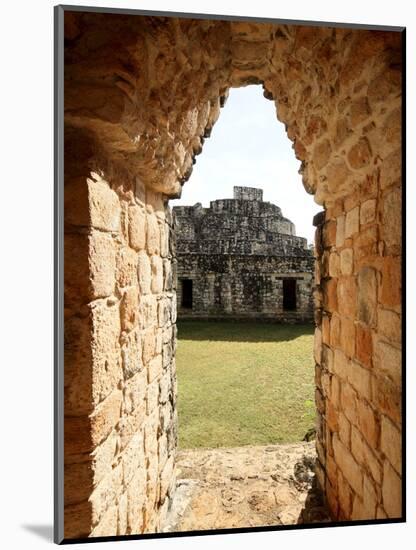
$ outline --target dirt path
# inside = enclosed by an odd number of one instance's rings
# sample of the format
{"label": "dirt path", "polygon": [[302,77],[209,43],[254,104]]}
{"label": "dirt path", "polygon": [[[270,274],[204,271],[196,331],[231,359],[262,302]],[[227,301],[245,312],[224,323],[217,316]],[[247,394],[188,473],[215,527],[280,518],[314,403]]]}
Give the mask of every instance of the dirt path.
{"label": "dirt path", "polygon": [[323,522],[330,521],[320,495],[315,486],[313,467],[315,459],[315,442],[280,445],[258,446],[249,446],[234,448],[204,449],[185,450],[178,453],[178,480],[175,496],[163,531],[178,531],[201,530]]}

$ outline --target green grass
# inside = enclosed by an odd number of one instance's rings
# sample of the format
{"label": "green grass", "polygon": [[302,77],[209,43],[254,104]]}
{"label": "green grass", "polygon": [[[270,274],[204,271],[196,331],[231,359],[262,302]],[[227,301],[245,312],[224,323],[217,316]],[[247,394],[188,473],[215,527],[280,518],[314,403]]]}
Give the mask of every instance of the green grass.
{"label": "green grass", "polygon": [[283,325],[246,322],[234,323],[224,322],[180,321],[178,325],[177,372],[178,379],[179,448],[257,445],[300,441],[308,430],[314,426],[315,413],[314,396],[313,329],[311,325]]}

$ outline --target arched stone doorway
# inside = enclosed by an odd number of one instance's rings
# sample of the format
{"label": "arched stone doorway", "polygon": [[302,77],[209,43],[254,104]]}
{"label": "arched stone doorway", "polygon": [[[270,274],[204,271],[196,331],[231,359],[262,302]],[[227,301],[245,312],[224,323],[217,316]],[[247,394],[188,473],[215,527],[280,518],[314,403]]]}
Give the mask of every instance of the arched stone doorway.
{"label": "arched stone doorway", "polygon": [[400,518],[401,514],[401,343],[401,36],[399,32],[230,21],[65,12],[65,538],[150,532],[160,529],[174,485],[176,437],[175,323],[176,319],[174,231],[168,201],[179,194],[232,86],[263,83],[265,97],[275,101],[279,120],[285,124],[297,157],[301,160],[304,187],[325,210],[316,220],[316,246],[315,339],[318,475],[334,519]]}

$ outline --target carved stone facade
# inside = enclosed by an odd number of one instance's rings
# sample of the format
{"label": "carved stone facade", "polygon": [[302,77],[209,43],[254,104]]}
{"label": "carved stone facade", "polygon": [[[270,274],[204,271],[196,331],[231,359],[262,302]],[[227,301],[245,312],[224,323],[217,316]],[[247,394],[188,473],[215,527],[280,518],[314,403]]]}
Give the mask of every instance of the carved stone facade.
{"label": "carved stone facade", "polygon": [[65,20],[65,537],[75,537],[150,532],[161,529],[174,484],[176,415],[175,330],[174,246],[169,198],[179,196],[205,140],[218,117],[229,88],[261,83],[266,97],[275,102],[279,120],[285,124],[297,158],[301,160],[304,187],[324,209],[316,233],[315,341],[318,475],[334,519],[398,518],[401,514],[401,197],[402,37],[401,32],[267,23],[66,11]]}
{"label": "carved stone facade", "polygon": [[175,206],[173,210],[175,219],[177,270],[178,281],[177,286],[178,314],[183,318],[223,318],[242,319],[246,318],[265,319],[272,321],[307,322],[313,319],[312,289],[314,268],[313,252],[307,247],[306,239],[296,236],[294,224],[282,216],[280,207],[268,202],[263,202],[261,189],[245,187],[234,187],[234,198],[211,201],[209,208],[203,208],[199,203],[193,206]]}

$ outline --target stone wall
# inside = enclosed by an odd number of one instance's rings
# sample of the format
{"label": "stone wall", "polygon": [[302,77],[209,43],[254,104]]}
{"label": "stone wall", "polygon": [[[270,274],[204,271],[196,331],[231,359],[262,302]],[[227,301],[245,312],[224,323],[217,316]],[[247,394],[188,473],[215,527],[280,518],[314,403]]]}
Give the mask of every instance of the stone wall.
{"label": "stone wall", "polygon": [[[266,257],[262,255],[251,255],[185,254],[178,256],[178,286],[177,291],[178,313],[181,318],[250,319],[257,319],[282,322],[310,322],[313,318],[313,301],[312,297],[313,277],[313,257]],[[283,279],[296,279],[296,310],[285,310],[283,306]],[[193,280],[193,304],[192,309],[182,307],[182,279]]]}
{"label": "stone wall", "polygon": [[178,196],[226,99],[228,87],[262,83],[266,97],[276,102],[278,120],[284,123],[299,161],[305,188],[326,211],[317,232],[316,340],[319,476],[335,519],[396,518],[400,516],[401,466],[400,258],[401,152],[401,34],[397,32],[274,24],[65,12],[65,211],[65,537],[108,535],[159,530],[174,478],[176,413],[175,404],[176,385],[173,354],[175,346],[175,294],[170,281],[173,251],[168,198]]}
{"label": "stone wall", "polygon": [[[171,212],[161,195],[145,189],[138,180],[131,180],[113,166],[112,174],[107,166],[108,177],[92,170],[88,178],[74,176],[67,172],[65,180],[65,474],[65,537],[72,537],[128,534],[159,530],[175,483],[174,465],[176,445],[176,389],[174,347],[176,306],[170,262],[169,233],[172,229]],[[84,143],[73,145],[73,152],[81,152]],[[72,138],[67,135],[67,145]]]}
{"label": "stone wall", "polygon": [[[314,270],[314,258],[305,238],[296,236],[294,224],[282,215],[281,209],[276,205],[262,200],[262,189],[248,187],[234,187],[234,198],[211,201],[209,208],[203,208],[199,203],[193,206],[173,206],[177,247],[178,311],[181,318],[204,318],[259,319],[284,322],[307,322],[313,320],[312,282]],[[285,279],[296,280],[296,307],[292,310],[285,309],[283,287]],[[192,281],[192,305],[183,303],[183,285],[188,281]]]}
{"label": "stone wall", "polygon": [[316,402],[320,414],[317,447],[320,466],[319,475],[326,492],[333,516],[339,519],[360,519],[401,517],[401,486],[402,464],[401,429],[401,202],[400,178],[397,173],[375,169],[373,175],[365,179],[360,190],[328,208],[316,233],[316,243],[321,253],[316,272],[318,316],[322,316],[315,338],[316,381],[317,385]]}

